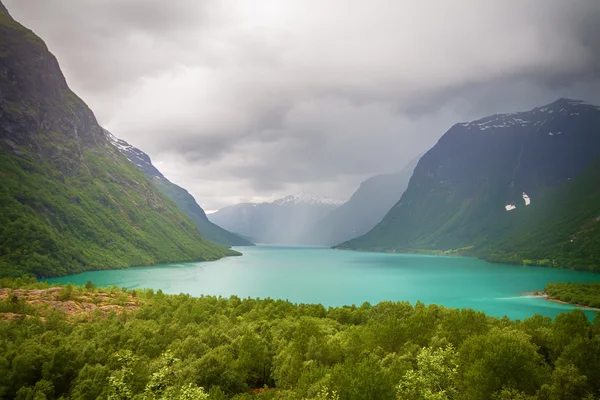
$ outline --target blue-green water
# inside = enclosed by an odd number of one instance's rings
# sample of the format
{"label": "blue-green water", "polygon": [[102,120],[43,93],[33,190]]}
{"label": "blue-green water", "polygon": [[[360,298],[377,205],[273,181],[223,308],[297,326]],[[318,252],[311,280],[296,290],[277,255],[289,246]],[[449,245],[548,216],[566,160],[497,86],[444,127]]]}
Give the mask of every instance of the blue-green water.
{"label": "blue-green water", "polygon": [[[478,259],[416,255],[369,253],[331,250],[327,248],[258,246],[250,248],[235,248],[245,255],[212,262],[161,265],[150,267],[137,267],[123,270],[97,271],[51,279],[52,282],[83,284],[89,280],[100,286],[116,285],[120,287],[161,289],[166,293],[188,293],[195,296],[212,295],[285,299],[300,303],[321,303],[326,306],[357,305],[367,302],[373,304],[387,300],[432,303],[459,308],[466,307],[483,311],[490,315],[522,319],[537,313],[554,316],[573,307],[522,294],[543,289],[548,282],[563,282],[600,281],[600,275],[566,270],[487,263]],[[585,311],[591,318],[595,311]]]}

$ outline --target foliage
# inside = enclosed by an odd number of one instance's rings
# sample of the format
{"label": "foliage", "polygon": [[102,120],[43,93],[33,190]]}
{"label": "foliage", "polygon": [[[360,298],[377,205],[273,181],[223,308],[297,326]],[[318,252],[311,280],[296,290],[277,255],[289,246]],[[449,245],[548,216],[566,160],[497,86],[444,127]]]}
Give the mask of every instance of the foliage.
{"label": "foliage", "polygon": [[[493,318],[471,310],[446,309],[435,305],[384,302],[374,305],[325,308],[319,305],[295,304],[280,300],[205,297],[195,298],[185,295],[167,295],[149,290],[130,292],[142,304],[138,310],[121,314],[93,315],[84,320],[61,318],[59,314],[29,313],[31,317],[0,322],[0,398],[88,399],[162,399],[179,398],[202,399],[338,399],[342,400],[381,399],[575,399],[600,394],[600,317],[592,324],[580,310],[559,315],[555,321],[539,316],[520,321]],[[74,300],[98,289],[72,286],[71,296]],[[19,283],[4,278],[0,283],[15,288]],[[22,286],[34,284],[20,279]]]}
{"label": "foliage", "polygon": [[600,309],[600,282],[594,282],[592,283],[550,283],[545,287],[544,291],[550,298],[559,300],[574,304],[582,305]]}
{"label": "foliage", "polygon": [[417,356],[417,369],[407,371],[397,388],[399,400],[449,400],[457,398],[456,381],[458,366],[456,359],[456,353],[451,344],[444,348],[435,349],[429,348],[423,348]]}

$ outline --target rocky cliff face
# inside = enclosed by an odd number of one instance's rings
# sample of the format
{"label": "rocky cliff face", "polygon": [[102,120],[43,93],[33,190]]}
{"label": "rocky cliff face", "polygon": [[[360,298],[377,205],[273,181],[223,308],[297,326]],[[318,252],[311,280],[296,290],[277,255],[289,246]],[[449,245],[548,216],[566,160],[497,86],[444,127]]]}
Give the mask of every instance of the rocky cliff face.
{"label": "rocky cliff face", "polygon": [[2,121],[2,128],[0,132],[0,144],[3,150],[17,154],[25,150],[52,161],[65,173],[72,173],[83,161],[82,146],[97,146],[106,144],[103,134],[91,110],[68,87],[56,59],[48,50],[44,42],[33,33],[16,22],[5,12],[0,12],[0,94],[0,117]]}
{"label": "rocky cliff face", "polygon": [[362,237],[344,244],[343,247],[388,250],[419,250],[454,249],[483,243],[506,214],[522,207],[533,207],[539,196],[577,176],[600,154],[600,108],[577,100],[560,99],[556,102],[525,112],[495,115],[471,122],[454,125],[418,163],[407,189],[401,199],[372,231]]}
{"label": "rocky cliff face", "polygon": [[111,145],[88,106],[70,90],[55,58],[40,38],[14,20],[2,5],[0,9],[0,175],[3,179],[0,194],[0,275],[17,275],[29,273],[39,276],[59,275],[91,269],[125,267],[131,265],[146,265],[158,262],[214,259],[232,253],[203,239],[191,221],[178,211],[174,204],[158,191],[147,178]]}

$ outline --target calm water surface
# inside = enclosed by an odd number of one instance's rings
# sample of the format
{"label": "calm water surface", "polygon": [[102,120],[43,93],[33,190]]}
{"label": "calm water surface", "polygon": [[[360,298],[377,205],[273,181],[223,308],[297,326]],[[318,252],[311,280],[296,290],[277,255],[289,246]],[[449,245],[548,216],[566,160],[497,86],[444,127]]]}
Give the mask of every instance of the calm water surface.
{"label": "calm water surface", "polygon": [[[552,316],[574,307],[523,295],[525,293],[543,289],[548,282],[565,282],[600,281],[600,274],[595,274],[563,270],[487,263],[478,259],[416,255],[389,254],[331,250],[327,248],[300,247],[258,246],[250,248],[236,248],[244,256],[227,258],[214,262],[167,264],[150,267],[136,267],[123,270],[97,271],[50,279],[51,282],[82,284],[90,280],[99,286],[115,285],[120,287],[161,289],[166,293],[188,293],[195,296],[212,295],[285,299],[300,303],[321,303],[326,306],[359,305],[367,301],[373,304],[386,300],[432,303],[459,308],[467,307],[483,311],[490,315],[522,319],[537,313]],[[592,318],[595,312],[585,311]]]}

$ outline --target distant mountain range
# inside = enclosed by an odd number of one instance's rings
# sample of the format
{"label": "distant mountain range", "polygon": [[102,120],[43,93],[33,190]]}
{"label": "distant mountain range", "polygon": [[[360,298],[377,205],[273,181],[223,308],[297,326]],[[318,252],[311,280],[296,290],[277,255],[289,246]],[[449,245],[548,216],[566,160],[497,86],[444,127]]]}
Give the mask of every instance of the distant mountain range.
{"label": "distant mountain range", "polygon": [[223,208],[208,216],[212,222],[228,230],[244,236],[257,243],[290,244],[315,244],[308,236],[309,229],[319,220],[341,205],[344,201],[337,201],[314,193],[302,193],[294,195],[287,196],[272,202],[256,203],[243,203]]}
{"label": "distant mountain range", "polygon": [[333,200],[317,194],[303,193],[284,197],[269,203],[244,203],[224,208],[209,216],[210,221],[261,243],[276,243],[314,245],[334,245],[361,235],[372,229],[398,200],[405,190],[419,158],[417,158],[411,161],[400,173],[376,175],[362,182],[356,191],[347,202]]}
{"label": "distant mountain range", "polygon": [[217,259],[224,256],[240,254],[203,239],[192,221],[187,217],[111,144],[88,106],[70,90],[55,58],[48,50],[44,42],[32,32],[14,20],[0,2],[0,130],[0,174],[2,181],[0,189],[0,276],[20,276],[26,274],[42,277],[69,274],[94,269],[120,268],[135,265]]}
{"label": "distant mountain range", "polygon": [[[420,160],[406,190],[399,201],[373,230],[360,237],[342,244],[339,248],[407,252],[439,252],[473,254],[490,259],[520,261],[529,253],[523,248],[524,243],[535,244],[537,260],[528,260],[532,263],[549,263],[561,259],[565,262],[577,258],[575,249],[582,232],[594,232],[599,215],[589,203],[590,199],[597,200],[597,182],[582,172],[595,176],[594,163],[600,155],[600,108],[578,100],[560,99],[553,103],[524,112],[495,115],[471,122],[455,124]],[[551,226],[560,227],[547,242],[536,242],[533,235],[529,240],[522,239],[530,232],[540,232]],[[554,261],[547,260],[542,254],[558,247],[564,248],[560,255],[554,249]],[[593,235],[585,240],[589,243],[598,239]],[[587,268],[589,261],[573,267]],[[523,249],[523,255],[513,253],[519,248]],[[530,225],[522,226],[520,221],[529,221]],[[553,198],[565,202],[560,204],[553,202]],[[567,248],[573,248],[569,256]],[[538,214],[542,208],[546,213]]]}
{"label": "distant mountain range", "polygon": [[180,210],[194,222],[200,232],[206,239],[225,246],[252,246],[253,243],[218,226],[209,221],[204,211],[197,203],[187,190],[169,181],[152,163],[150,158],[147,154],[123,140],[116,137],[109,132],[105,130],[105,133],[108,139],[113,145],[145,174],[159,190],[175,203]]}
{"label": "distant mountain range", "polygon": [[383,174],[374,176],[363,181],[348,201],[332,211],[322,219],[316,222],[308,234],[315,243],[326,245],[334,245],[365,234],[381,221],[390,209],[400,198],[406,189],[411,176],[419,158],[415,158],[400,172],[392,174]]}

